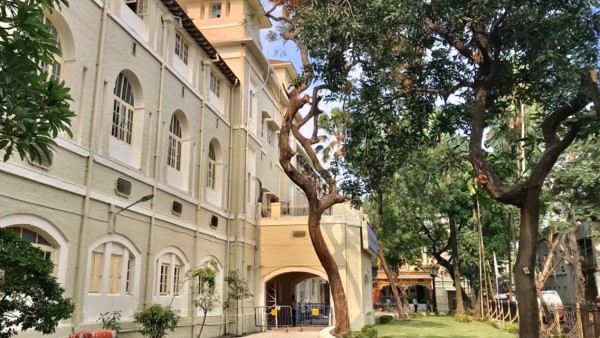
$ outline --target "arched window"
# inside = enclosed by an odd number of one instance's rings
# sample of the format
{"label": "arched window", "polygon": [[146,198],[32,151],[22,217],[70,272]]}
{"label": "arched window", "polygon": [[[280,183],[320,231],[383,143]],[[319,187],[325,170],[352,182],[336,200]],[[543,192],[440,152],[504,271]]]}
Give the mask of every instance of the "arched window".
{"label": "arched window", "polygon": [[[106,242],[93,249],[91,253],[91,265],[89,271],[89,293],[94,293],[128,295],[133,294],[133,279],[135,263],[135,257],[129,248],[116,242]],[[108,271],[108,275],[104,274]]]}
{"label": "arched window", "polygon": [[208,159],[208,170],[207,187],[211,188],[211,189],[215,190],[216,182],[216,154],[213,143],[211,142],[209,146]]}
{"label": "arched window", "polygon": [[167,164],[171,167],[179,171],[181,170],[182,141],[182,132],[181,125],[179,120],[175,114],[173,114],[171,120],[170,126],[169,143],[169,148],[168,153]]}
{"label": "arched window", "polygon": [[115,83],[114,94],[112,129],[111,135],[128,144],[132,144],[133,117],[134,109],[134,96],[132,87],[128,80],[123,73],[120,73]]}
{"label": "arched window", "polygon": [[24,240],[30,243],[34,246],[40,249],[43,253],[43,257],[54,264],[56,270],[57,263],[57,259],[56,250],[55,246],[50,243],[50,241],[45,238],[40,234],[36,232],[21,226],[17,225],[15,226],[11,226],[7,228],[15,233],[19,237]]}
{"label": "arched window", "polygon": [[[61,73],[63,62],[63,60],[60,52],[54,55],[54,63],[48,63],[42,62],[40,65],[42,72],[48,74],[48,78],[60,83],[61,77]],[[62,49],[58,32],[48,18],[44,17],[42,22],[48,27],[53,38],[56,42],[59,48]]]}
{"label": "arched window", "polygon": [[169,252],[164,254],[157,259],[157,286],[156,293],[161,296],[170,295],[178,296],[182,290],[182,284],[184,280],[185,267],[184,263],[180,257],[174,253]]}

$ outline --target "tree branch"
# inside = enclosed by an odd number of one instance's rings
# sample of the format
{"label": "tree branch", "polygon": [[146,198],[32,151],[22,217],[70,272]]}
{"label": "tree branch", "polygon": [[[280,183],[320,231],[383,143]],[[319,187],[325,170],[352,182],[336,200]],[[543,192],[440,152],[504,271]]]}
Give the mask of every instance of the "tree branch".
{"label": "tree branch", "polygon": [[436,33],[442,37],[445,41],[455,48],[458,52],[471,61],[475,61],[472,56],[472,52],[460,39],[456,37],[446,30],[441,27],[437,24],[430,18],[426,17],[424,21],[425,26],[432,32]]}

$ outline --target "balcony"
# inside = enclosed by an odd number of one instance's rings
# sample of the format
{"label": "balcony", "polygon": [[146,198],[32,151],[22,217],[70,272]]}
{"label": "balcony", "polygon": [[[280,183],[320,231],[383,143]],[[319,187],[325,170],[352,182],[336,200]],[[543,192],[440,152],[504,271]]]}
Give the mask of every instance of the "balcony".
{"label": "balcony", "polygon": [[[307,204],[301,205],[291,205],[287,202],[275,202],[267,205],[263,205],[259,204],[259,207],[261,218],[268,219],[276,219],[286,217],[304,217],[308,216],[309,208]],[[332,215],[332,210],[331,208],[325,211],[322,215]]]}

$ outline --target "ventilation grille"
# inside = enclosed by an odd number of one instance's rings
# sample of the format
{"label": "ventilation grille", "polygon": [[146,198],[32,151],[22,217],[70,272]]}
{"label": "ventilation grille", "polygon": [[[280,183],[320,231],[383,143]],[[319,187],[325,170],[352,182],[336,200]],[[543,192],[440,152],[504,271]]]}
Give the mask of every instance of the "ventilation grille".
{"label": "ventilation grille", "polygon": [[176,201],[173,201],[172,206],[172,213],[176,214],[177,215],[181,215],[183,207],[181,203]]}
{"label": "ventilation grille", "polygon": [[218,222],[219,220],[217,216],[213,215],[212,214],[210,221],[210,226],[213,228],[217,228],[218,226]]}
{"label": "ventilation grille", "polygon": [[37,159],[33,160],[29,158],[30,165],[31,164],[37,166],[44,169],[48,169],[52,166],[53,160],[53,153],[49,151],[49,159],[44,156],[42,156],[41,160]]}
{"label": "ventilation grille", "polygon": [[306,238],[306,231],[292,231],[292,237],[295,238]]}
{"label": "ventilation grille", "polygon": [[131,194],[131,190],[132,186],[131,182],[126,180],[122,178],[118,178],[115,185],[115,192],[120,195],[124,196],[128,196]]}

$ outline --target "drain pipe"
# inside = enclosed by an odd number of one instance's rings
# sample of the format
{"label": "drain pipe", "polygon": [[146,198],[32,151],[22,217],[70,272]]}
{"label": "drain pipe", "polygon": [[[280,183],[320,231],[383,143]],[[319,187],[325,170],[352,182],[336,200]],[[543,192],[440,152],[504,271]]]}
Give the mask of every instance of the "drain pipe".
{"label": "drain pipe", "polygon": [[98,128],[93,128],[97,123],[98,116],[102,109],[103,74],[104,56],[105,58],[104,49],[106,35],[108,4],[105,0],[102,5],[101,24],[99,37],[95,79],[93,98],[93,107],[90,119],[92,123],[90,127],[90,135],[88,139],[89,154],[86,163],[85,185],[86,190],[82,208],[82,215],[79,233],[78,254],[77,258],[74,285],[73,290],[79,290],[82,292],[75,292],[74,297],[76,310],[72,323],[73,327],[82,322],[83,322],[84,304],[84,293],[86,277],[86,264],[87,256],[86,252],[87,242],[90,202],[90,187],[93,180],[94,156]]}
{"label": "drain pipe", "polygon": [[[159,172],[159,160],[161,145],[163,101],[163,91],[166,65],[165,65],[167,45],[166,40],[167,35],[168,23],[172,23],[172,17],[161,17],[162,31],[162,39],[163,43],[162,50],[160,70],[160,76],[158,94],[158,106],[156,120],[156,133],[153,163],[153,174],[154,178],[153,182],[152,191],[153,195],[157,197],[157,182],[160,177]],[[155,207],[157,198],[154,198],[151,203],[151,217],[149,227],[149,235],[147,248],[146,269],[147,277],[144,282],[144,306],[152,303],[152,296],[153,296],[151,279],[153,280],[149,274],[151,269],[152,255],[153,253],[152,246],[154,235],[156,216],[156,212]]]}
{"label": "drain pipe", "polygon": [[[204,75],[204,86],[200,108],[201,114],[199,133],[199,148],[197,152],[198,160],[197,168],[198,170],[196,186],[198,189],[197,195],[198,201],[196,208],[196,226],[193,263],[193,267],[197,267],[200,261],[199,259],[200,251],[200,235],[201,213],[202,209],[201,205],[203,200],[205,188],[203,179],[202,181],[203,172],[204,134],[204,126],[206,110],[206,105],[205,101],[208,97],[209,76],[210,68],[210,62],[205,61],[201,64]],[[198,315],[198,310],[192,301],[191,306],[192,310],[191,312],[192,316],[191,335],[194,338],[194,328],[196,324],[196,320]],[[190,285],[190,292],[192,289],[192,285]]]}
{"label": "drain pipe", "polygon": [[[233,169],[232,163],[233,159],[233,116],[233,108],[235,88],[240,85],[239,80],[236,79],[235,84],[230,87],[229,104],[228,109],[230,113],[230,127],[229,144],[228,175],[227,190],[228,188],[227,197],[227,207],[228,211],[226,223],[226,235],[225,258],[226,262],[224,271],[228,271],[230,262],[229,258],[230,252],[230,232],[232,212],[232,191]],[[225,331],[227,326],[227,316],[226,314],[225,323]]]}

